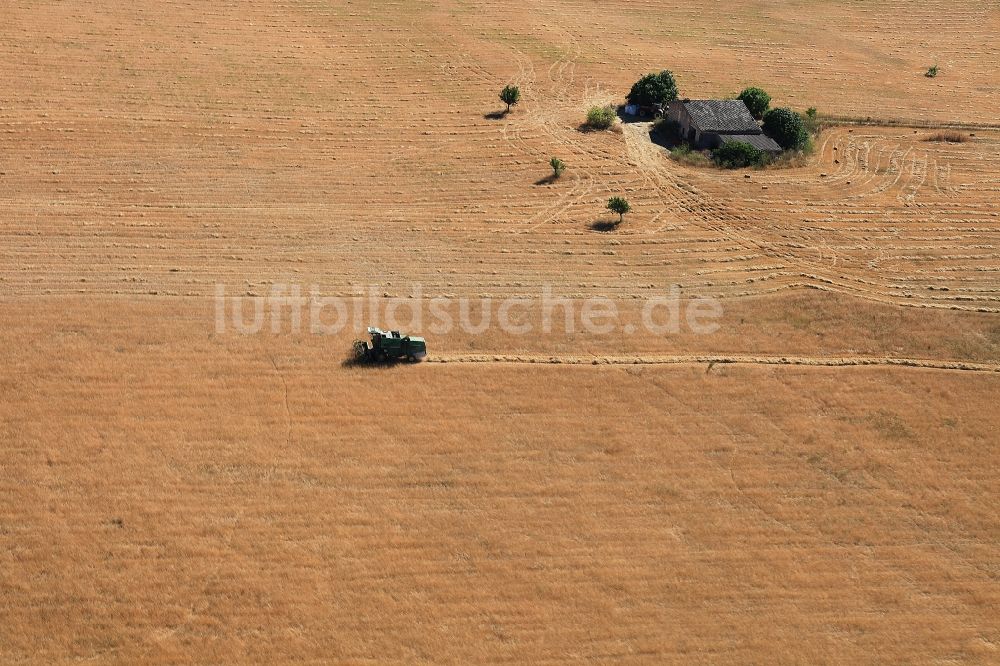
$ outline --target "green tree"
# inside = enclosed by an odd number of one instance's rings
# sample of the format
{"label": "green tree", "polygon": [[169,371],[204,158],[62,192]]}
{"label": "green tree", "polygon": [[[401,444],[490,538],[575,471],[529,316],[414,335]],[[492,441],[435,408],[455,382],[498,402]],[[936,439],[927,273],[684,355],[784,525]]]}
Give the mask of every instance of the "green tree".
{"label": "green tree", "polygon": [[517,105],[521,98],[521,93],[518,86],[506,85],[500,93],[499,97],[507,106],[507,113],[509,113],[512,105]]}
{"label": "green tree", "polygon": [[744,168],[763,164],[766,158],[765,153],[747,142],[731,141],[722,145],[711,154],[713,159],[720,167],[731,169]]}
{"label": "green tree", "polygon": [[556,179],[560,178],[566,167],[566,164],[560,159],[556,157],[552,157],[549,164],[553,170],[553,177]]}
{"label": "green tree", "polygon": [[818,118],[818,112],[815,106],[807,109],[804,119],[803,120],[805,129],[810,134],[815,135],[819,133],[820,129],[820,124]]}
{"label": "green tree", "polygon": [[623,222],[624,215],[630,212],[631,208],[629,202],[623,197],[616,196],[611,198],[610,198],[607,204],[607,209],[614,213],[619,214],[619,224]]}
{"label": "green tree", "polygon": [[605,107],[594,106],[588,111],[586,125],[593,129],[603,130],[611,127],[616,117],[616,114],[613,108],[609,106]]}
{"label": "green tree", "polygon": [[797,150],[803,148],[808,140],[808,134],[805,128],[802,117],[797,113],[788,108],[779,108],[768,111],[763,118],[763,131],[780,145],[785,150]]}
{"label": "green tree", "polygon": [[748,87],[741,92],[738,99],[743,101],[749,110],[752,116],[758,120],[762,118],[768,109],[771,99],[768,93],[762,89],[757,87]]}
{"label": "green tree", "polygon": [[629,104],[644,106],[658,106],[677,99],[678,95],[678,89],[673,75],[668,69],[656,74],[648,74],[644,76],[632,86],[627,98]]}

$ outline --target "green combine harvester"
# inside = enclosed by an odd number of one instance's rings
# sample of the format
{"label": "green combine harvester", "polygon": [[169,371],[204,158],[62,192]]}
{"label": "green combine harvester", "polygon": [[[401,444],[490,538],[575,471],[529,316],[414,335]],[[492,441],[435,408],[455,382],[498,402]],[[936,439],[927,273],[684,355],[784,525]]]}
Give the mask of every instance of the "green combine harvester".
{"label": "green combine harvester", "polygon": [[404,336],[398,331],[384,331],[370,326],[367,330],[371,340],[370,344],[360,340],[355,341],[353,347],[355,360],[359,362],[372,363],[378,362],[385,363],[404,361],[415,362],[426,357],[426,344],[424,339],[420,337]]}

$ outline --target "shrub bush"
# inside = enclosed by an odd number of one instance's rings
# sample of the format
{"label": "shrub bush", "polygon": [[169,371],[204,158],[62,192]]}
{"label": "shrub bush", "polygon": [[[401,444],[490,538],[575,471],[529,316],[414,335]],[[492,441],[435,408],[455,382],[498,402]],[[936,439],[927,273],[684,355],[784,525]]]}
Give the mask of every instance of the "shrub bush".
{"label": "shrub bush", "polygon": [[688,143],[681,143],[670,151],[670,156],[674,161],[691,166],[708,166],[711,162],[703,152],[693,150]]}
{"label": "shrub bush", "polygon": [[934,66],[929,67],[925,74],[925,76],[929,78],[933,78],[937,76],[939,72],[939,68],[937,64],[933,65]]}
{"label": "shrub bush", "polygon": [[767,159],[765,153],[747,142],[733,141],[724,144],[712,153],[713,161],[721,167],[729,169],[737,169],[763,165]]}
{"label": "shrub bush", "polygon": [[941,131],[930,135],[925,139],[926,141],[937,142],[962,143],[966,142],[970,139],[967,135],[957,131],[950,130],[948,131]]}
{"label": "shrub bush", "polygon": [[553,171],[553,178],[556,179],[560,178],[566,167],[566,164],[560,159],[556,157],[552,157],[550,161],[550,165]]}
{"label": "shrub bush", "polygon": [[803,148],[807,145],[809,137],[804,125],[802,117],[797,113],[788,108],[779,108],[771,110],[764,114],[763,121],[763,130],[765,134],[775,140],[784,150],[798,150]]}
{"label": "shrub bush", "polygon": [[756,87],[748,87],[741,92],[738,99],[743,101],[749,110],[752,116],[758,120],[762,118],[768,109],[771,98],[763,89]]}
{"label": "shrub bush", "polygon": [[614,123],[617,116],[613,107],[608,106],[606,107],[592,107],[588,112],[586,122],[586,126],[592,129],[603,130],[610,128]]}
{"label": "shrub bush", "polygon": [[672,72],[665,70],[657,74],[649,74],[643,77],[633,85],[627,97],[627,103],[642,106],[657,106],[678,99],[678,90]]}

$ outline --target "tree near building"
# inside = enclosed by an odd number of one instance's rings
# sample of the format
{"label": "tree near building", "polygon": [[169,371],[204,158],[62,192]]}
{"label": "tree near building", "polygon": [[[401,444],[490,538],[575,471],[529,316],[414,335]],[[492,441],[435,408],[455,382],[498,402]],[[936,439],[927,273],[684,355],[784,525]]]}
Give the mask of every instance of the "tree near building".
{"label": "tree near building", "polygon": [[771,99],[768,93],[759,87],[748,87],[741,92],[738,99],[744,102],[753,117],[758,120],[762,119],[768,109]]}
{"label": "tree near building", "polygon": [[797,113],[788,108],[776,108],[768,111],[763,116],[763,130],[765,134],[775,140],[784,150],[799,150],[807,144],[809,138],[801,116]]}
{"label": "tree near building", "polygon": [[644,76],[633,85],[627,96],[627,100],[629,104],[641,106],[659,106],[678,98],[678,89],[673,75],[668,69],[656,74],[652,73]]}
{"label": "tree near building", "polygon": [[730,141],[717,148],[712,154],[713,160],[721,167],[729,169],[737,169],[762,165],[766,159],[765,153],[747,142]]}

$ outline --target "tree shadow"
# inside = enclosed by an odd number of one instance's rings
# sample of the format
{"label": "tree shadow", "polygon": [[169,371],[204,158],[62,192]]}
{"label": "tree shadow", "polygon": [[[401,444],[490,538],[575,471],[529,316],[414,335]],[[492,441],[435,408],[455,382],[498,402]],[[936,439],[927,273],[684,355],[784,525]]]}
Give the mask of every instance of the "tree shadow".
{"label": "tree shadow", "polygon": [[539,186],[549,185],[556,182],[560,179],[553,174],[549,174],[549,175],[540,179],[535,181],[534,185]]}
{"label": "tree shadow", "polygon": [[500,110],[484,114],[484,119],[491,120],[499,120],[504,118],[509,114],[508,110]]}
{"label": "tree shadow", "polygon": [[599,220],[594,222],[590,226],[591,230],[602,233],[606,233],[614,231],[619,227],[620,223],[618,220]]}

